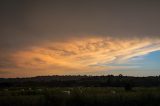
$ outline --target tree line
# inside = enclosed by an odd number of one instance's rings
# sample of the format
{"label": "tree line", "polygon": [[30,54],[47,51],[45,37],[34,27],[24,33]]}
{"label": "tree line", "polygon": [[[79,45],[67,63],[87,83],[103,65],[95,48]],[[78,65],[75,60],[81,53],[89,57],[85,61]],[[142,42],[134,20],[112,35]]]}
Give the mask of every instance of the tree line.
{"label": "tree line", "polygon": [[70,76],[72,75],[60,76],[56,75],[52,76],[41,76],[26,78],[0,78],[0,86],[1,88],[6,87],[156,87],[160,86],[160,76],[154,76],[142,77],[124,76],[120,74],[119,76],[110,75],[104,76],[86,76],[88,75],[83,76],[77,75],[79,76]]}

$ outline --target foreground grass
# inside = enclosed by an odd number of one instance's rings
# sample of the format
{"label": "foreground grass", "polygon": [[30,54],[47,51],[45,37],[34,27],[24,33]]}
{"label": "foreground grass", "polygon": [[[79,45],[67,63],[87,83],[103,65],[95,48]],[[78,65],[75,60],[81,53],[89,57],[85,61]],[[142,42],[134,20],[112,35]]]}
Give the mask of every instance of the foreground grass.
{"label": "foreground grass", "polygon": [[113,88],[83,87],[79,87],[77,88],[15,88],[1,89],[0,92],[0,106],[160,106],[160,88],[135,88],[131,91],[126,91],[122,88]]}

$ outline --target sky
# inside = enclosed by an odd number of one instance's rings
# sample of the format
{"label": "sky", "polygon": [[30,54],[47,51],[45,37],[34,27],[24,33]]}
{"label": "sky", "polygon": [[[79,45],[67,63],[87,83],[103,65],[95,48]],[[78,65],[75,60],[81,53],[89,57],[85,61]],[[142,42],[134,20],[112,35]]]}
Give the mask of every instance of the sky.
{"label": "sky", "polygon": [[156,0],[52,0],[1,0],[0,3],[0,66],[0,77],[4,78],[17,77],[27,77],[49,75],[106,75],[110,74],[117,75],[122,74],[132,76],[155,76],[160,75],[160,29],[160,1]]}

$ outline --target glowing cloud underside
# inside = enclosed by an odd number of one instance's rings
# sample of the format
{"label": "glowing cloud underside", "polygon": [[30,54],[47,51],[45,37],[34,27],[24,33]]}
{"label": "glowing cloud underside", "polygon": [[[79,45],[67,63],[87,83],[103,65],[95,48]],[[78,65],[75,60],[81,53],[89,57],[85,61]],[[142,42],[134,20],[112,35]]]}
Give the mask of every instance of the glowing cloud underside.
{"label": "glowing cloud underside", "polygon": [[[78,73],[102,70],[109,70],[115,68],[115,67],[107,65],[105,66],[101,64],[117,63],[119,64],[124,63],[133,57],[145,55],[151,52],[155,51],[160,50],[160,41],[152,39],[127,39],[122,40],[110,38],[99,38],[97,37],[93,38],[89,38],[73,39],[69,41],[57,42],[55,43],[49,42],[44,45],[34,46],[32,47],[28,50],[18,51],[10,55],[12,63],[17,67],[12,70],[20,69],[28,70],[32,70],[32,71],[27,71],[29,72],[36,75],[36,71],[33,71],[33,70],[43,70],[40,74],[44,73],[53,74],[59,74]],[[11,70],[11,69],[7,68],[9,69],[4,69],[7,70]]]}

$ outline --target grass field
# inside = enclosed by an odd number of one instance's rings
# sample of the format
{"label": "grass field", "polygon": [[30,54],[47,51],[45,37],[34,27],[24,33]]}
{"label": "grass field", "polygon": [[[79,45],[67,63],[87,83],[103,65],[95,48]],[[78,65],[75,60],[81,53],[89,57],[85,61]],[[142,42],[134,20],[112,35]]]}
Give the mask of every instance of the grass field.
{"label": "grass field", "polygon": [[0,106],[160,106],[160,88],[135,88],[131,91],[125,91],[124,88],[107,88],[91,87],[87,87],[67,88],[45,88],[41,87],[43,88],[6,88],[0,89]]}

